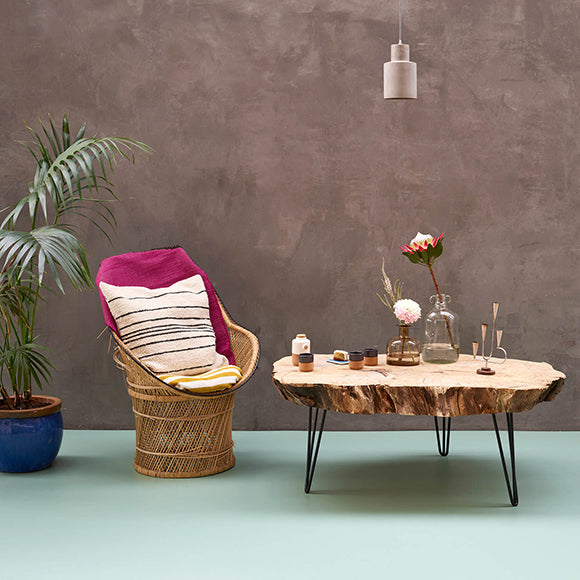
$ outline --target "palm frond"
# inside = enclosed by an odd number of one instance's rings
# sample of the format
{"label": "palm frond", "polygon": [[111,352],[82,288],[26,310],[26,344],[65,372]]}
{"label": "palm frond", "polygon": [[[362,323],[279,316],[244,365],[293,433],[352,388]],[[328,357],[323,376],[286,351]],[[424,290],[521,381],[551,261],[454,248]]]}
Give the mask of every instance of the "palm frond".
{"label": "palm frond", "polygon": [[44,382],[50,380],[53,366],[44,353],[48,350],[38,345],[34,340],[11,348],[0,351],[0,368],[3,366],[7,368],[10,376],[21,384],[26,383],[29,376],[40,390]]}
{"label": "palm frond", "polygon": [[4,230],[0,230],[0,260],[4,259],[4,266],[11,264],[21,275],[28,270],[32,270],[33,258],[37,256],[37,270],[38,282],[42,284],[46,266],[51,270],[58,288],[64,293],[64,289],[59,271],[63,271],[76,289],[91,288],[93,285],[84,248],[71,229],[67,225],[55,226],[51,225],[37,228],[29,232]]}
{"label": "palm frond", "polygon": [[[79,240],[78,227],[64,222],[66,216],[79,216],[95,226],[111,241],[108,231],[115,231],[118,225],[110,205],[118,200],[111,179],[119,158],[133,162],[137,151],[151,153],[152,149],[143,143],[128,138],[102,138],[85,136],[86,127],[83,123],[73,140],[67,116],[63,116],[60,134],[49,114],[47,125],[41,124],[41,131],[36,131],[26,126],[32,141],[23,144],[35,159],[36,170],[26,195],[13,206],[1,211],[6,213],[0,227],[0,327],[2,331],[2,340],[0,344],[0,382],[7,369],[15,395],[23,393],[29,396],[32,383],[40,386],[50,378],[50,364],[43,351],[35,342],[34,333],[35,317],[38,300],[44,301],[40,291],[55,291],[44,283],[45,271],[50,270],[59,290],[64,292],[63,280],[68,278],[76,290],[93,287],[84,246]],[[24,219],[26,212],[31,221],[28,228],[17,227],[17,222]]]}
{"label": "palm frond", "polygon": [[35,293],[33,289],[26,285],[19,285],[15,270],[11,268],[0,270],[0,315],[4,328],[4,332],[9,333],[14,324],[25,323],[25,314],[34,303]]}
{"label": "palm frond", "polygon": [[[51,117],[49,115],[49,128],[41,123],[43,136],[27,126],[29,132],[33,139],[31,146],[26,145],[38,163],[33,183],[29,187],[29,194],[17,203],[4,219],[0,227],[11,229],[27,204],[34,228],[39,209],[48,223],[47,199],[51,200],[56,222],[73,206],[82,206],[87,196],[93,200],[101,196],[101,189],[112,194],[112,185],[108,177],[114,173],[118,156],[134,162],[135,151],[151,153],[152,149],[143,143],[127,138],[84,138],[85,130],[84,124],[74,140],[70,142],[70,130],[66,114],[63,119],[62,135],[59,137]],[[88,212],[85,216],[95,226],[102,217],[102,214],[92,218]],[[114,224],[106,221],[105,226],[114,228]],[[37,155],[32,148],[37,149]]]}

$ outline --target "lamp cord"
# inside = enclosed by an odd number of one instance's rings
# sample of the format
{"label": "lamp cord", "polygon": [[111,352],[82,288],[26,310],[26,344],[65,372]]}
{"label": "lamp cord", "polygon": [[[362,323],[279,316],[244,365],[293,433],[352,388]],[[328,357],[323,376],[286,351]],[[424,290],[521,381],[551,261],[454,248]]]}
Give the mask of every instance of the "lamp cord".
{"label": "lamp cord", "polygon": [[401,0],[398,0],[398,7],[399,27],[399,44],[403,43],[402,42],[402,26],[401,7]]}

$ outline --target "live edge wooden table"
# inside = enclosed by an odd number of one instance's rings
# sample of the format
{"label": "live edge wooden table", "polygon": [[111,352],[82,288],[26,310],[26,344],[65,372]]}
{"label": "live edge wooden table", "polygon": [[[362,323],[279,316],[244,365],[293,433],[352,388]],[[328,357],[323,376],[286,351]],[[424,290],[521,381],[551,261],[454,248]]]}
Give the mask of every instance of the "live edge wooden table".
{"label": "live edge wooden table", "polygon": [[[438,449],[442,456],[448,455],[452,416],[491,414],[510,500],[513,507],[519,503],[516,476],[513,413],[527,411],[539,403],[553,400],[563,387],[566,376],[546,363],[508,359],[503,365],[494,365],[495,376],[476,375],[483,362],[462,354],[456,363],[442,365],[425,363],[410,367],[386,365],[386,355],[380,355],[378,366],[366,367],[362,370],[350,370],[348,365],[336,365],[328,362],[332,355],[316,354],[314,358],[314,371],[301,373],[292,363],[290,356],[275,361],[272,376],[275,384],[284,399],[309,408],[305,492],[310,493],[327,411],[357,414],[373,414],[426,415],[434,417]],[[511,482],[496,418],[497,413],[506,413],[511,473]]]}

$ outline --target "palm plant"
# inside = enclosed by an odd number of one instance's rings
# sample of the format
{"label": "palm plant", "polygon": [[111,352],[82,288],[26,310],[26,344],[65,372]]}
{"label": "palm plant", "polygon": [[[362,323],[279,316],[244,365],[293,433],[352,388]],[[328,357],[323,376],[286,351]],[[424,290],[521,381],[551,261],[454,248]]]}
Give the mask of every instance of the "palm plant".
{"label": "palm plant", "polygon": [[[0,346],[0,396],[8,408],[22,409],[32,406],[32,388],[35,384],[39,388],[50,379],[52,366],[46,354],[46,349],[38,344],[35,332],[35,321],[39,303],[45,300],[43,295],[47,288],[45,274],[49,270],[58,289],[64,294],[63,279],[68,279],[76,290],[93,288],[84,245],[78,236],[84,219],[96,226],[110,240],[109,232],[115,232],[117,224],[110,204],[117,200],[111,178],[119,157],[134,162],[134,152],[139,151],[148,153],[153,150],[143,143],[125,138],[86,137],[84,124],[72,140],[68,120],[65,114],[60,135],[49,116],[48,126],[41,123],[41,134],[26,126],[33,141],[24,144],[37,162],[33,181],[28,186],[28,193],[8,211],[0,227],[0,327],[2,331]],[[28,228],[17,230],[17,222],[28,220]],[[8,385],[12,388],[13,398],[9,396]],[[82,218],[69,220],[74,215]]]}

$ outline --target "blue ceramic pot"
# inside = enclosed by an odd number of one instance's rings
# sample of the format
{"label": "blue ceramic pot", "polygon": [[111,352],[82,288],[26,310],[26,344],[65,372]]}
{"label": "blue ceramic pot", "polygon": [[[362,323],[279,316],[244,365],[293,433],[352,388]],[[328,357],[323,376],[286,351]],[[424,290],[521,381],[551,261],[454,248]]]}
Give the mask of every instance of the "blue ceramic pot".
{"label": "blue ceramic pot", "polygon": [[45,402],[45,406],[23,411],[0,411],[0,472],[17,473],[38,471],[47,468],[52,464],[58,453],[61,445],[63,434],[63,422],[60,410],[61,402],[59,398],[42,396],[33,399]]}

